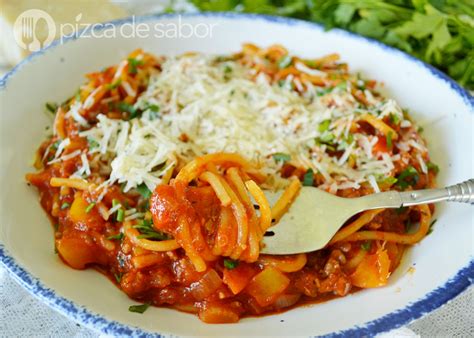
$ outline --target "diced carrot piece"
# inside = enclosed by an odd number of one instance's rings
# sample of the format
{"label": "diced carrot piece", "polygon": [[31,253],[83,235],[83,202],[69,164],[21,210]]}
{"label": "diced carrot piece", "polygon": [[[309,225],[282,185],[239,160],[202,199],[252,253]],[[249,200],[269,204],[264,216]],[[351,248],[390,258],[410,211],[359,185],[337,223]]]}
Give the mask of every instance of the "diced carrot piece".
{"label": "diced carrot piece", "polygon": [[233,294],[237,294],[245,288],[252,278],[256,273],[255,269],[251,265],[241,262],[237,267],[231,270],[229,269],[224,269],[223,274],[223,280],[225,284],[229,287]]}
{"label": "diced carrot piece", "polygon": [[385,153],[389,151],[386,141],[387,140],[383,137],[379,137],[378,140],[378,142],[373,146],[372,151],[375,154],[379,152],[383,152]]}
{"label": "diced carrot piece", "polygon": [[246,289],[249,294],[256,299],[260,306],[267,306],[273,303],[276,299],[288,286],[290,282],[288,277],[278,270],[272,267],[267,267],[261,272],[252,279]]}
{"label": "diced carrot piece", "polygon": [[239,317],[238,313],[231,308],[221,305],[216,304],[212,304],[207,306],[199,312],[199,317],[203,322],[210,323],[234,323],[238,321]]}
{"label": "diced carrot piece", "polygon": [[386,285],[388,278],[390,274],[390,266],[391,262],[386,250],[379,250],[374,254],[366,256],[358,266],[355,271],[350,277],[353,285],[363,288],[372,288],[381,286]]}

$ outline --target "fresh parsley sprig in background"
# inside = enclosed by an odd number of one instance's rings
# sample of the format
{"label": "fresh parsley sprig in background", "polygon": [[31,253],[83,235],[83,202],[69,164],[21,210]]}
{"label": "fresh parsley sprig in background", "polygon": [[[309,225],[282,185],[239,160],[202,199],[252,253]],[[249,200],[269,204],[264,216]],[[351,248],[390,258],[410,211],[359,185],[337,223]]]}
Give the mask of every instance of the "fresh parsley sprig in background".
{"label": "fresh parsley sprig in background", "polygon": [[199,9],[205,11],[229,11],[257,13],[293,17],[324,24],[326,28],[340,27],[368,37],[376,39],[405,51],[435,66],[448,74],[469,90],[474,90],[474,0],[391,0],[387,1],[369,0],[191,0]]}

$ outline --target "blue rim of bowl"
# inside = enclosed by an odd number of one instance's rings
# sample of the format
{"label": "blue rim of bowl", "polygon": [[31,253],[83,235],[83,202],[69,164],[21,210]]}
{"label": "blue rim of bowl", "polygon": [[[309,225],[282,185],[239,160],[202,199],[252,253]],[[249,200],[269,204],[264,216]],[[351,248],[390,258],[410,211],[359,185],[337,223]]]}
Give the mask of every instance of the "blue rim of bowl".
{"label": "blue rim of bowl", "polygon": [[[149,336],[160,337],[160,333],[152,333],[139,328],[120,323],[91,312],[84,307],[58,295],[52,290],[42,284],[40,280],[33,276],[17,263],[14,258],[7,253],[4,245],[0,242],[0,261],[10,273],[15,280],[37,298],[59,312],[87,327],[107,334],[133,336]],[[471,257],[470,262],[460,270],[443,285],[428,293],[423,298],[400,309],[372,321],[344,330],[328,334],[327,337],[350,337],[372,336],[378,333],[385,332],[398,328],[409,323],[438,308],[461,293],[474,283],[474,261]],[[255,14],[249,14],[222,12],[200,12],[198,13],[169,13],[135,17],[135,22],[181,17],[197,17],[223,19],[250,19],[290,26],[303,25],[320,31],[325,29],[322,25],[296,19]],[[474,113],[474,97],[447,75],[430,65],[406,53],[375,40],[368,38],[341,29],[333,29],[336,33],[345,35],[353,39],[358,39],[376,46],[413,62],[429,71],[432,75],[448,84],[463,100]],[[0,79],[0,91],[6,87],[8,79],[29,62],[60,44],[58,39],[46,48],[32,54],[26,58]],[[119,26],[131,21],[132,17],[107,22],[115,26]],[[63,44],[77,39],[77,35],[63,39]]]}

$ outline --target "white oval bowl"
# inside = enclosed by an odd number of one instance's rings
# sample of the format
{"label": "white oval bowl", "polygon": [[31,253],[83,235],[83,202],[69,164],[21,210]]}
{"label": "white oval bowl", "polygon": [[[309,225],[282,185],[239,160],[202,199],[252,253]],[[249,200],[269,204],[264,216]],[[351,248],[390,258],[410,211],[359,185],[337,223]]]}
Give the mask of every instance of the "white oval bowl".
{"label": "white oval bowl", "polygon": [[[0,202],[0,260],[16,279],[35,296],[67,316],[91,328],[113,335],[139,335],[149,333],[170,333],[178,335],[232,336],[261,335],[275,336],[316,335],[371,335],[404,325],[442,305],[468,287],[474,276],[472,229],[473,214],[470,205],[448,204],[438,206],[434,232],[408,251],[402,263],[386,287],[368,290],[317,305],[300,307],[284,313],[256,318],[246,318],[235,324],[210,325],[202,322],[195,316],[164,308],[151,308],[142,315],[128,312],[128,306],[134,303],[105,277],[93,270],[77,271],[66,267],[53,252],[53,234],[50,223],[39,204],[37,191],[25,184],[24,174],[33,171],[31,160],[37,147],[44,137],[44,128],[52,122],[42,113],[45,102],[61,102],[72,94],[84,80],[84,74],[118,62],[132,50],[139,47],[156,54],[172,55],[192,51],[221,54],[238,51],[242,43],[249,42],[264,46],[279,42],[297,55],[311,57],[337,52],[349,65],[352,72],[360,71],[365,76],[384,82],[388,94],[409,109],[424,128],[433,160],[440,165],[439,185],[452,184],[473,177],[473,151],[474,99],[453,81],[437,70],[399,51],[369,39],[339,30],[324,31],[320,26],[296,20],[254,15],[220,14],[189,14],[184,16],[168,15],[135,18],[135,22],[141,22],[151,28],[156,24],[214,24],[213,36],[205,38],[94,38],[70,39],[63,44],[56,43],[28,58],[0,81],[1,137],[0,179],[2,190]],[[113,21],[115,28],[130,23],[132,19]]]}

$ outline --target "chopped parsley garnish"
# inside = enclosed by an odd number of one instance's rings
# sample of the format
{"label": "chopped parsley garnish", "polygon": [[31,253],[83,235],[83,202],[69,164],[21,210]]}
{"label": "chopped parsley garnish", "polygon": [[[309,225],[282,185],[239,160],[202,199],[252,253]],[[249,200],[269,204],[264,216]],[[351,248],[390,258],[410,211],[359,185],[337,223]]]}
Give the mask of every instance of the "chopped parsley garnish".
{"label": "chopped parsley garnish", "polygon": [[[293,82],[291,81],[292,82],[285,80],[279,80],[278,82],[278,86],[282,88],[285,88],[290,90],[294,90],[295,86]],[[243,95],[246,97],[248,96]]]}
{"label": "chopped parsley garnish", "polygon": [[113,199],[112,202],[112,206],[114,207],[118,205],[119,204],[120,204],[119,200],[115,199]]}
{"label": "chopped parsley garnish", "polygon": [[291,160],[291,156],[289,154],[283,153],[276,153],[272,155],[273,157],[276,162],[287,162]]}
{"label": "chopped parsley garnish", "polygon": [[310,168],[309,168],[304,175],[303,180],[303,186],[313,186],[314,180],[314,173],[312,169]]}
{"label": "chopped parsley garnish", "polygon": [[168,240],[169,238],[166,234],[156,231],[152,230],[144,233],[143,232],[136,238],[143,239],[149,239],[161,241],[164,240]]}
{"label": "chopped parsley garnish", "polygon": [[87,140],[90,151],[91,150],[99,147],[99,143],[97,141],[90,137],[87,137]]}
{"label": "chopped parsley garnish", "polygon": [[85,212],[88,213],[93,209],[96,204],[97,203],[93,202],[91,203],[86,207]]}
{"label": "chopped parsley garnish", "polygon": [[332,87],[326,88],[322,88],[316,87],[316,95],[318,96],[322,96],[328,94],[333,91],[334,88]]}
{"label": "chopped parsley garnish", "polygon": [[328,120],[325,120],[320,123],[318,127],[318,131],[321,133],[323,133],[328,130],[331,122],[328,118]]}
{"label": "chopped parsley garnish", "polygon": [[228,74],[232,72],[233,70],[231,66],[227,65],[225,65],[224,70],[224,74]]}
{"label": "chopped parsley garnish", "polygon": [[231,75],[233,71],[232,67],[228,65],[225,65],[223,70],[224,76],[223,76],[226,81],[230,80],[231,76]]}
{"label": "chopped parsley garnish", "polygon": [[150,220],[145,219],[141,221],[138,224],[133,226],[133,228],[137,229],[140,233],[141,234],[137,237],[140,238],[159,240],[166,240],[170,237],[166,234],[156,230],[153,227],[153,222]]}
{"label": "chopped parsley garnish", "polygon": [[121,79],[119,79],[117,80],[112,83],[107,85],[107,89],[112,90],[117,88],[121,83]]}
{"label": "chopped parsley garnish", "polygon": [[392,136],[392,131],[389,131],[386,136],[386,143],[388,150],[391,150],[393,147],[392,138],[393,134]]}
{"label": "chopped parsley garnish", "polygon": [[349,133],[348,133],[347,137],[344,137],[342,141],[338,143],[337,150],[340,151],[346,149],[353,143],[354,139],[354,138],[353,134]]}
{"label": "chopped parsley garnish", "polygon": [[129,307],[129,311],[132,312],[138,313],[142,314],[143,313],[148,309],[150,305],[149,303],[144,303],[146,304],[137,305],[133,305]]}
{"label": "chopped parsley garnish", "polygon": [[136,190],[140,193],[143,198],[148,199],[150,198],[152,193],[148,187],[147,187],[145,183],[142,183],[136,187]]}
{"label": "chopped parsley garnish", "polygon": [[216,62],[223,62],[231,60],[231,58],[229,56],[225,55],[218,55],[220,56],[216,56],[214,60]]}
{"label": "chopped parsley garnish", "polygon": [[278,67],[281,69],[287,68],[292,62],[292,57],[288,54],[280,58],[280,60],[278,62]]}
{"label": "chopped parsley garnish", "polygon": [[393,177],[385,177],[381,175],[378,177],[377,178],[377,183],[383,186],[385,186],[385,185],[389,187],[396,183],[398,181],[397,178]]}
{"label": "chopped parsley garnish", "polygon": [[427,235],[431,234],[433,232],[434,226],[437,221],[437,219],[434,219],[431,223],[428,230]]}
{"label": "chopped parsley garnish", "polygon": [[58,108],[58,105],[55,103],[51,103],[49,102],[45,104],[46,109],[53,114],[55,114]]}
{"label": "chopped parsley garnish", "polygon": [[400,119],[397,115],[390,113],[389,118],[391,123],[395,125],[398,125],[400,123]]}
{"label": "chopped parsley garnish", "polygon": [[357,73],[357,80],[355,84],[356,84],[357,89],[362,90],[360,91],[364,91],[366,88],[366,83],[361,77],[360,73]]}
{"label": "chopped parsley garnish", "polygon": [[108,237],[107,236],[107,240],[120,240],[120,241],[124,238],[124,234],[120,232],[121,233],[115,234],[117,235],[112,235]]}
{"label": "chopped parsley garnish", "polygon": [[137,67],[142,65],[144,64],[143,61],[135,59],[136,58],[128,58],[129,66],[129,73],[132,74],[136,74],[137,72]]}
{"label": "chopped parsley garnish", "polygon": [[318,96],[322,96],[327,94],[331,92],[332,92],[333,88],[332,87],[330,88],[321,88],[317,87],[316,90],[317,97]]}
{"label": "chopped parsley garnish", "polygon": [[129,104],[125,102],[119,102],[117,106],[117,107],[120,111],[129,113],[129,119],[132,119],[138,116],[138,112],[136,108],[132,105]]}
{"label": "chopped parsley garnish", "polygon": [[117,210],[116,221],[119,222],[123,222],[124,218],[124,211],[123,209],[119,209]]}
{"label": "chopped parsley garnish", "polygon": [[66,202],[65,202],[61,205],[60,209],[62,210],[66,209],[70,207],[70,203]]}
{"label": "chopped parsley garnish", "polygon": [[427,165],[427,169],[430,171],[432,171],[436,174],[440,173],[439,172],[439,166],[435,164],[432,162],[428,162]]}
{"label": "chopped parsley garnish", "polygon": [[59,227],[59,225],[60,224],[56,223],[54,225],[54,230],[57,231],[58,231]]}
{"label": "chopped parsley garnish", "polygon": [[344,81],[340,83],[335,86],[334,89],[338,89],[347,90],[347,83],[348,82]]}
{"label": "chopped parsley garnish", "polygon": [[151,228],[153,224],[152,220],[144,219],[139,222],[139,225],[133,226],[136,228],[142,227]]}
{"label": "chopped parsley garnish", "polygon": [[412,186],[416,184],[419,180],[419,176],[418,172],[413,166],[409,166],[403,171],[398,175],[396,185],[403,190],[407,188],[408,186],[412,185]]}
{"label": "chopped parsley garnish", "polygon": [[145,102],[144,107],[143,109],[145,110],[149,110],[155,113],[159,112],[160,108],[158,105],[147,102]]}
{"label": "chopped parsley garnish", "polygon": [[361,244],[361,248],[365,251],[369,251],[370,250],[372,245],[372,241],[366,241]]}
{"label": "chopped parsley garnish", "polygon": [[305,60],[302,60],[305,65],[311,68],[319,69],[320,67],[319,68],[319,63],[313,60],[307,59],[303,59]]}
{"label": "chopped parsley garnish", "polygon": [[334,134],[331,133],[327,131],[326,131],[316,140],[319,141],[321,143],[327,144],[331,144],[334,140],[335,138]]}
{"label": "chopped parsley garnish", "polygon": [[237,260],[228,259],[224,259],[224,267],[229,270],[231,270],[235,268],[239,265],[239,261]]}
{"label": "chopped parsley garnish", "polygon": [[396,209],[395,208],[395,212],[398,214],[401,214],[405,212],[407,209],[408,211],[408,207],[401,207]]}
{"label": "chopped parsley garnish", "polygon": [[346,136],[345,140],[349,145],[353,143],[354,139],[354,137],[352,133],[348,133],[347,138]]}
{"label": "chopped parsley garnish", "polygon": [[121,282],[121,281],[123,274],[121,273],[114,273],[114,277],[117,283],[120,284]]}
{"label": "chopped parsley garnish", "polygon": [[55,142],[51,144],[50,149],[53,150],[57,150],[60,143],[60,141],[59,140],[55,141]]}

